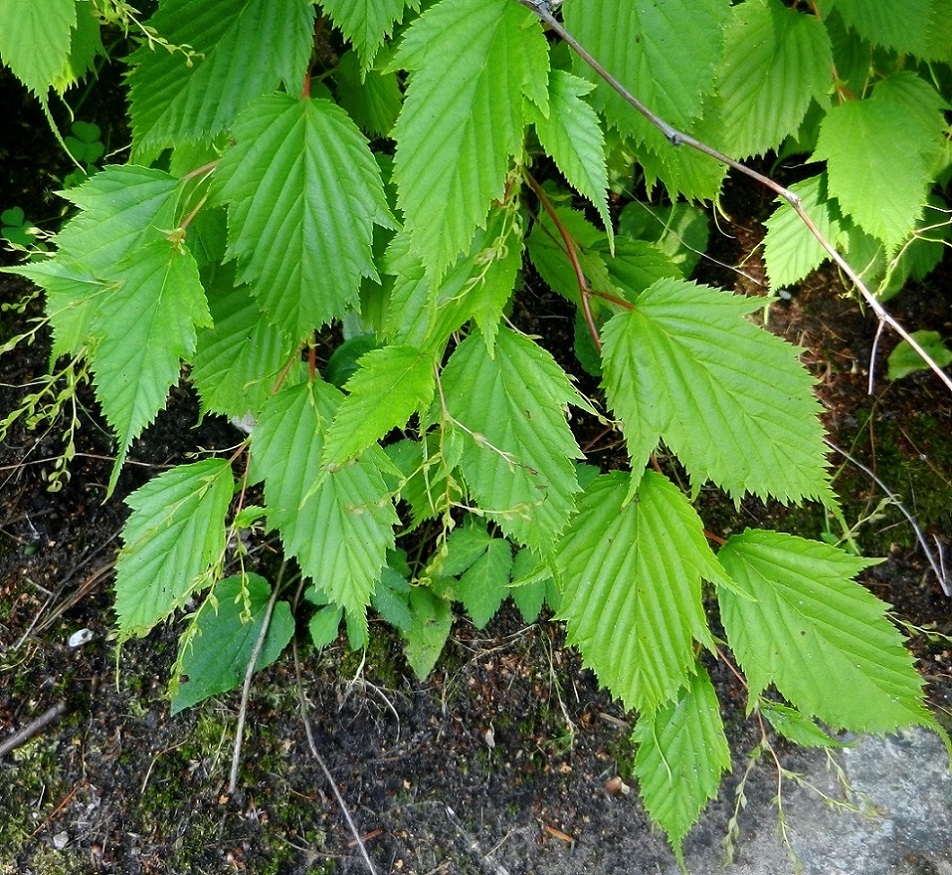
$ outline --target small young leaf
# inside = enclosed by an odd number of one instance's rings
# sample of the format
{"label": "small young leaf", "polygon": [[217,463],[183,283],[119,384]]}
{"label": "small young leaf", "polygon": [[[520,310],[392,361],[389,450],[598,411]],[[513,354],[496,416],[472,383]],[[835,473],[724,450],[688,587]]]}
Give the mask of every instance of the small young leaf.
{"label": "small young leaf", "polygon": [[362,71],[355,52],[347,52],[340,60],[335,70],[335,93],[340,104],[368,136],[375,137],[388,137],[402,106],[402,94],[397,76],[392,72],[381,73],[376,70]]}
{"label": "small young leaf", "polygon": [[232,130],[237,143],[223,155],[214,178],[217,196],[228,205],[229,227],[228,259],[238,258],[238,280],[249,284],[266,314],[291,340],[299,340],[358,304],[361,277],[377,278],[371,248],[374,226],[393,227],[379,168],[364,137],[344,111],[328,100],[299,99],[282,93],[257,99],[239,119]]}
{"label": "small young leaf", "polygon": [[319,650],[331,644],[338,636],[340,629],[340,624],[344,614],[343,608],[335,605],[327,605],[317,610],[309,621],[308,627],[314,649]]}
{"label": "small young leaf", "polygon": [[512,551],[509,542],[500,538],[492,538],[481,556],[463,573],[454,589],[456,594],[477,629],[483,629],[489,621],[493,617],[508,594],[507,585],[509,581],[513,563]]}
{"label": "small young leaf", "polygon": [[528,548],[523,548],[516,553],[511,570],[512,584],[509,591],[525,623],[533,623],[537,620],[545,599],[547,582],[551,580],[548,571]]}
{"label": "small young leaf", "polygon": [[365,354],[359,361],[359,368],[346,384],[347,394],[340,406],[334,421],[328,429],[324,452],[324,464],[336,466],[361,452],[394,428],[404,426],[415,411],[427,409],[432,399],[435,384],[434,357],[409,346],[388,346]]}
{"label": "small young leaf", "polygon": [[754,598],[746,599],[729,590],[718,590],[722,621],[731,647],[748,680],[751,698],[757,697],[770,683],[804,715],[816,717],[831,726],[859,732],[891,732],[908,725],[933,725],[921,699],[923,683],[903,645],[901,636],[885,616],[888,606],[850,579],[875,561],[851,556],[831,546],[777,532],[750,530],[730,538],[718,557],[735,582]]}
{"label": "small young leaf", "polygon": [[470,490],[479,500],[481,508],[512,538],[548,554],[574,509],[574,495],[579,489],[572,460],[582,457],[565,417],[566,404],[586,405],[551,355],[525,336],[503,327],[497,337],[495,358],[491,358],[479,334],[473,334],[456,348],[441,377],[447,412],[434,411],[433,419],[447,414],[463,441],[462,470]]}
{"label": "small young leaf", "polygon": [[820,728],[813,719],[807,717],[794,708],[762,698],[759,704],[760,711],[775,730],[786,739],[805,747],[820,747],[825,748],[846,746],[844,742],[837,741]]}
{"label": "small young leaf", "polygon": [[717,794],[721,775],[731,767],[730,752],[720,716],[719,702],[707,672],[698,664],[676,701],[668,702],[655,715],[640,715],[631,738],[638,746],[634,770],[645,806],[651,816],[664,830],[680,863],[684,865],[682,841],[707,802]]}
{"label": "small young leaf", "polygon": [[333,602],[347,609],[348,617],[362,615],[386,560],[387,550],[393,547],[393,527],[398,521],[380,470],[390,464],[380,449],[373,448],[357,460],[335,471],[326,470],[320,463],[327,425],[331,422],[342,400],[341,393],[329,384],[318,381],[280,389],[263,407],[252,440],[252,481],[264,480],[269,524],[280,530],[286,551],[297,559],[304,575],[315,581]]}
{"label": "small young leaf", "polygon": [[203,461],[171,469],[152,479],[125,500],[132,510],[122,533],[124,545],[116,563],[116,610],[118,625],[123,638],[144,634],[185,602],[199,579],[225,551],[225,516],[235,487],[230,467],[226,460],[208,459]]}
{"label": "small young leaf", "polygon": [[606,687],[626,705],[649,715],[678,695],[696,669],[694,642],[713,646],[701,600],[701,579],[730,583],[704,539],[703,524],[683,494],[663,476],[649,470],[642,476],[636,500],[625,503],[630,489],[630,474],[618,472],[601,476],[588,487],[579,502],[579,510],[557,550],[556,560],[563,592],[560,617],[567,622],[568,638]]}
{"label": "small young leaf", "polygon": [[394,168],[399,204],[415,252],[424,262],[427,274],[438,280],[468,246],[477,227],[484,227],[490,204],[503,195],[510,160],[521,152],[525,122],[523,100],[527,98],[544,110],[547,102],[548,47],[540,27],[530,25],[532,13],[509,0],[443,0],[427,10],[407,32],[393,66],[412,71],[404,106],[393,132],[397,144]]}
{"label": "small young leaf", "polygon": [[[903,340],[897,345],[888,358],[888,375],[890,380],[897,380],[917,371],[925,369],[929,367],[921,357],[907,341]],[[935,331],[922,330],[913,332],[911,335],[933,359],[939,367],[944,367],[952,363],[952,352],[945,344],[940,334]]]}
{"label": "small young leaf", "polygon": [[[181,668],[188,681],[179,681],[171,702],[172,715],[211,696],[236,689],[243,681],[261,630],[271,592],[269,582],[256,574],[248,574],[243,582],[240,576],[229,577],[216,584],[214,592],[218,603],[217,610],[207,601],[197,619],[198,634],[191,638],[182,657]],[[275,603],[255,669],[259,671],[276,661],[293,636],[294,624],[289,604],[283,600]],[[251,611],[251,621],[243,622],[244,604],[242,589],[246,589]]]}
{"label": "small young leaf", "polygon": [[0,59],[26,87],[44,99],[54,81],[66,68],[70,49],[71,33],[77,22],[77,3],[73,0],[48,0],[40,4],[33,0],[5,0],[0,5]]}
{"label": "small young leaf", "polygon": [[412,618],[411,626],[405,633],[405,655],[417,677],[422,681],[428,676],[440,655],[451,630],[452,614],[449,602],[435,595],[428,589],[414,586],[409,593],[409,602]]}
{"label": "small young leaf", "polygon": [[208,140],[231,126],[240,113],[256,99],[275,90],[282,83],[292,94],[300,94],[313,44],[314,7],[310,0],[165,0],[147,23],[176,50],[146,43],[131,56],[130,111],[135,159],[147,164],[165,148],[189,141]]}
{"label": "small young leaf", "polygon": [[604,383],[610,404],[622,422],[634,470],[640,470],[660,438],[677,454],[697,486],[709,478],[739,501],[745,492],[796,502],[809,497],[833,502],[817,402],[810,392],[814,380],[797,360],[798,349],[743,318],[745,314],[764,305],[760,299],[744,298],[679,280],[661,280],[639,296],[633,309],[616,315],[603,329]]}

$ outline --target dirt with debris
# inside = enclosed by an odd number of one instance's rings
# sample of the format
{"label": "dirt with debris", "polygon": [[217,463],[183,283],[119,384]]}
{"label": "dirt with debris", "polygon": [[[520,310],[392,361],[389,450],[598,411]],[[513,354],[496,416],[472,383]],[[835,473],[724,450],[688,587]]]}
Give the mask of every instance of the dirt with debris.
{"label": "dirt with debris", "polygon": [[[63,711],[0,761],[0,873],[303,873],[367,871],[307,738],[297,699],[303,692],[318,749],[331,771],[379,873],[652,873],[670,866],[672,858],[662,836],[652,829],[631,783],[630,717],[605,695],[550,621],[526,627],[510,606],[481,633],[461,619],[435,672],[425,683],[414,679],[392,634],[374,622],[367,654],[352,654],[341,641],[317,655],[301,640],[299,680],[290,654],[257,677],[251,699],[237,794],[226,794],[239,697],[229,694],[172,718],[165,690],[180,628],[171,625],[115,651],[110,574],[127,510],[121,500],[155,473],[196,451],[224,451],[242,439],[232,426],[211,416],[199,425],[196,400],[184,386],[132,449],[114,498],[102,502],[114,450],[90,390],[79,393],[77,451],[70,481],[56,494],[46,488],[63,437],[57,428],[39,434],[17,424],[0,447],[0,745],[53,707]],[[890,384],[883,364],[896,339],[884,336],[877,353],[873,396],[866,393],[876,323],[824,270],[770,309],[769,327],[806,349],[803,360],[816,375],[832,439],[896,492],[931,542],[948,548],[952,524],[952,398],[927,372]],[[864,552],[888,556],[863,579],[907,627],[933,705],[948,727],[952,690],[952,603],[942,594],[906,521],[868,474],[840,459],[836,484]],[[717,258],[746,274],[707,265],[701,278],[750,293],[759,276],[757,249],[770,199],[739,182],[728,189]],[[787,509],[746,501],[738,512],[713,493],[703,495],[705,521],[721,533],[761,523],[817,538],[827,523],[815,509]],[[889,305],[905,325],[952,335],[952,259],[920,286],[903,293]],[[572,347],[573,319],[566,305],[530,279],[515,317],[558,356]],[[37,341],[0,357],[0,417],[16,407],[46,370],[47,347],[42,331]],[[743,692],[726,667],[711,663],[739,773],[760,735],[739,709]],[[0,208],[31,203],[36,217],[57,217],[47,180],[25,179],[23,168],[5,180]],[[0,147],[5,157],[52,148],[26,102],[3,116],[26,120]],[[618,463],[619,438],[579,416],[579,441],[595,464]],[[731,814],[736,777],[727,779],[703,831],[691,837],[689,846],[719,843]],[[748,810],[766,811],[773,793],[767,762],[756,767],[767,779],[749,791]],[[3,313],[0,341],[24,329],[38,312],[35,301],[24,313]],[[25,282],[0,277],[0,302],[11,304],[30,290]],[[616,853],[618,835],[642,834],[636,859]],[[274,544],[263,542],[256,556],[263,568],[274,570]],[[777,742],[786,764],[795,769],[800,753]],[[84,630],[87,643],[70,647],[70,637]]]}

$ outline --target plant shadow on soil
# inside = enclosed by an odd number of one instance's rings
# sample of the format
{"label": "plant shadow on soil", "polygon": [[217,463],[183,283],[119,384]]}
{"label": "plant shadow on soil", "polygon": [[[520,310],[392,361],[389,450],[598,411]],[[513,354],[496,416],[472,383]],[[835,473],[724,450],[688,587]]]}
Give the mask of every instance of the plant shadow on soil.
{"label": "plant shadow on soil", "polygon": [[[59,494],[46,492],[46,480],[61,437],[14,428],[0,449],[0,743],[55,704],[65,703],[66,714],[0,761],[0,873],[165,872],[345,873],[366,871],[320,768],[309,752],[299,711],[293,663],[287,657],[258,676],[251,699],[238,793],[225,794],[237,716],[237,695],[221,696],[171,718],[165,690],[179,629],[170,625],[114,651],[109,575],[126,509],[120,500],[165,466],[186,461],[189,453],[232,448],[242,437],[228,424],[211,416],[198,427],[197,403],[187,389],[179,388],[153,426],[135,443],[115,497],[102,502],[114,450],[90,392],[85,392],[73,477]],[[564,646],[559,626],[545,622],[526,628],[511,604],[481,633],[460,619],[435,673],[422,684],[412,677],[393,635],[375,623],[364,660],[340,641],[320,654],[302,648],[303,684],[320,748],[382,873],[654,873],[671,866],[671,853],[632,792],[619,794],[614,778],[631,778],[630,720]],[[874,396],[865,393],[875,322],[843,296],[835,274],[821,270],[770,311],[769,327],[806,349],[803,360],[816,376],[830,434],[898,493],[929,536],[948,546],[952,523],[952,400],[928,373],[890,385],[882,372],[893,337],[881,343]],[[946,635],[952,633],[949,607],[899,511],[890,506],[857,530],[863,552],[889,556],[862,581],[910,624]],[[759,734],[742,713],[742,690],[724,665],[711,662],[736,766],[688,845],[719,844],[731,813],[736,779]],[[762,273],[756,250],[768,201],[741,183],[724,199],[736,216],[717,256],[724,264],[743,264],[746,276],[708,266],[703,280],[746,292]],[[739,510],[705,490],[701,516],[721,534],[760,524],[818,538],[828,525],[815,508],[787,509],[746,501]],[[952,260],[919,287],[905,292],[890,305],[904,324],[952,336]],[[557,356],[571,355],[573,318],[563,302],[530,280],[514,318]],[[952,705],[952,649],[948,641],[917,632],[910,641],[942,723]],[[0,411],[9,411],[46,367],[43,340],[2,357]],[[866,475],[846,464],[836,479],[851,523],[868,517],[884,495]],[[591,461],[606,467],[620,461],[618,438],[581,415],[574,424]],[[748,789],[748,812],[769,812],[775,777],[765,762]],[[0,277],[0,302],[11,303],[29,288],[19,281]],[[36,310],[1,317],[4,339],[19,330]],[[639,835],[635,857],[616,853],[619,835]],[[90,643],[71,649],[66,639],[81,628],[93,632]],[[795,768],[801,753],[778,743],[788,766]]]}

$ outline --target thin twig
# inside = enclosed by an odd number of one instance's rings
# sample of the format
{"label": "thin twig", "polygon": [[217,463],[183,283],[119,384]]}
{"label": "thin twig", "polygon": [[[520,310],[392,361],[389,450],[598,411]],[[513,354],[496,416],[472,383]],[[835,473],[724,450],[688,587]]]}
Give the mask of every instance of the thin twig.
{"label": "thin twig", "polygon": [[344,799],[326,763],[317,748],[307,711],[307,705],[304,695],[300,664],[296,644],[292,639],[292,652],[294,661],[299,702],[307,739],[310,750],[320,767],[332,790],[363,859],[371,875],[376,875],[376,870],[367,850],[362,837],[352,817]]}
{"label": "thin twig", "polygon": [[934,554],[917,522],[910,512],[906,509],[896,496],[875,472],[841,448],[833,443],[829,439],[825,439],[826,444],[870,477],[883,491],[905,517],[913,530],[920,545],[942,589],[946,596],[952,597],[952,585],[944,569],[944,564],[941,552],[938,562]]}
{"label": "thin twig", "polygon": [[272,612],[281,586],[286,563],[282,562],[272,593],[266,608],[261,628],[257,637],[254,648],[248,663],[243,686],[228,788],[229,794],[236,793],[243,735],[252,680],[256,665],[261,653],[270,623]]}
{"label": "thin twig", "polygon": [[687,146],[753,179],[768,188],[788,203],[821,246],[851,281],[881,323],[885,323],[910,345],[947,388],[952,392],[952,379],[889,312],[869,289],[857,273],[826,238],[803,208],[799,197],[773,180],[674,127],[652,111],[611,74],[571,35],[554,15],[547,0],[515,0],[531,10],[577,53],[581,59],[627,102],[653,125],[674,147]]}
{"label": "thin twig", "polygon": [[0,745],[0,758],[29,740],[46,726],[60,717],[67,709],[66,701],[60,701]]}

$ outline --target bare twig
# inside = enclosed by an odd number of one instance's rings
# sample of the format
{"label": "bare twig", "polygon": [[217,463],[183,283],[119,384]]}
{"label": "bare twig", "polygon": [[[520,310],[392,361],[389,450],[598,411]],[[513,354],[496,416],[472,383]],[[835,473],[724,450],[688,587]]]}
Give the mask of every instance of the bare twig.
{"label": "bare twig", "polygon": [[60,701],[0,745],[0,757],[25,743],[49,724],[59,718],[68,709],[65,701]]}
{"label": "bare twig", "polygon": [[371,875],[376,875],[376,870],[367,850],[363,839],[352,817],[344,799],[326,763],[317,748],[307,710],[307,704],[304,695],[300,664],[296,645],[296,641],[292,641],[292,650],[295,668],[298,695],[301,712],[309,747],[312,754],[317,761],[332,790],[363,859]]}
{"label": "bare twig", "polygon": [[825,443],[870,477],[883,491],[905,517],[913,530],[920,545],[942,589],[946,596],[952,597],[952,585],[944,567],[944,559],[940,542],[935,539],[940,551],[938,560],[935,556],[916,520],[878,475],[868,467],[838,446],[826,439]]}
{"label": "bare twig", "polygon": [[593,57],[566,29],[553,13],[549,0],[515,0],[532,11],[578,54],[581,59],[627,102],[661,132],[673,147],[687,146],[759,182],[787,202],[824,250],[850,280],[882,324],[886,324],[908,343],[951,392],[952,380],[923,348],[883,306],[857,273],[826,238],[803,208],[799,197],[770,178],[735,160],[686,133],[675,128],[647,107]]}
{"label": "bare twig", "polygon": [[230,795],[236,792],[243,734],[252,679],[258,659],[263,648],[275,602],[281,587],[286,563],[282,562],[271,596],[267,605],[261,628],[247,666],[243,687],[230,774],[228,791]]}

